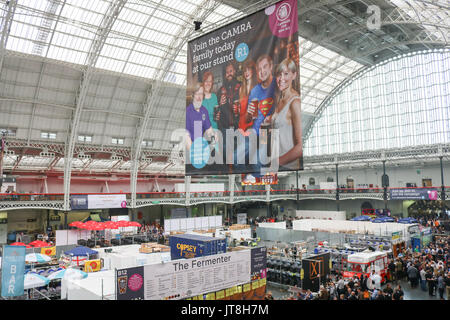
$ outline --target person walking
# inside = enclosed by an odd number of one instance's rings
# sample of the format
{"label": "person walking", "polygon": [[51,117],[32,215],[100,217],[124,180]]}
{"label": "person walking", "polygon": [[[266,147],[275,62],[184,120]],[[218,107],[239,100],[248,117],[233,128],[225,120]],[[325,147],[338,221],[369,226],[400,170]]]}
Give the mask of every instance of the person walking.
{"label": "person walking", "polygon": [[422,267],[419,273],[420,279],[420,284],[422,291],[426,291],[427,283],[426,275],[425,266],[422,266]]}
{"label": "person walking", "polygon": [[447,300],[450,300],[450,270],[447,274],[447,275],[444,279],[445,285],[446,283],[446,288]]}
{"label": "person walking", "polygon": [[437,290],[439,294],[439,298],[442,299],[444,299],[444,291],[446,287],[445,281],[444,279],[443,272],[441,272],[438,277],[437,280]]}
{"label": "person walking", "polygon": [[340,295],[345,293],[344,288],[345,288],[345,284],[344,280],[342,276],[340,276],[338,281],[337,284],[337,290],[339,297]]}
{"label": "person walking", "polygon": [[407,270],[408,279],[409,279],[411,284],[411,288],[415,288],[417,285],[418,280],[419,276],[419,272],[413,264],[411,262],[411,264]]}
{"label": "person walking", "polygon": [[428,289],[430,297],[431,296],[435,296],[434,293],[435,283],[435,279],[433,273],[431,269],[428,269],[426,276],[425,275],[428,285]]}

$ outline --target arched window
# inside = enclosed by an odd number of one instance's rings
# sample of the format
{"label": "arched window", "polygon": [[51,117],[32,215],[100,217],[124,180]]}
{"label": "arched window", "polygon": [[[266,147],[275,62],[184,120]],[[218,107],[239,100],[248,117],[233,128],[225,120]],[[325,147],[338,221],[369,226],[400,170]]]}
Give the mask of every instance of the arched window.
{"label": "arched window", "polygon": [[394,59],[390,59],[354,75],[354,77],[335,91],[334,95],[323,102],[322,111],[314,124],[305,143],[305,155],[310,156],[384,149],[410,147],[418,145],[439,144],[450,143],[450,110],[448,102],[450,101],[450,49],[440,49],[431,51],[404,55]]}

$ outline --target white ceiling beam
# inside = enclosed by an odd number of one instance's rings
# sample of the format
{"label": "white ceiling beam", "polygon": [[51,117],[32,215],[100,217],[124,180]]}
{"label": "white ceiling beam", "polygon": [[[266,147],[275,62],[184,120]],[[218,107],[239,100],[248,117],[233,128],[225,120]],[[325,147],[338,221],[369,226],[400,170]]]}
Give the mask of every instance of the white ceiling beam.
{"label": "white ceiling beam", "polygon": [[126,0],[117,0],[112,2],[111,2],[99,26],[94,39],[91,44],[90,50],[87,56],[85,66],[82,77],[76,100],[76,106],[68,133],[66,145],[64,168],[64,210],[70,210],[70,182],[74,147],[77,140],[78,129],[82,112],[89,87],[90,81],[95,70],[95,66],[97,62],[104,44],[113,25],[122,9],[126,5]]}

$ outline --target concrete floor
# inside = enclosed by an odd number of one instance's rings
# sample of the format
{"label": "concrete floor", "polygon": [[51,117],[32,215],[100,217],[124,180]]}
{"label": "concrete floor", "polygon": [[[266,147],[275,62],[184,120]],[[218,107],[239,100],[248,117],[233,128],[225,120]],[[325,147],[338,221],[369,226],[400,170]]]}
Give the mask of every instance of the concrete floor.
{"label": "concrete floor", "polygon": [[[428,287],[426,291],[422,291],[420,286],[412,289],[410,283],[402,279],[399,283],[404,291],[404,300],[439,300],[439,295],[436,291],[436,296],[429,296],[428,291]],[[268,284],[266,292],[271,291],[273,296],[277,300],[283,300],[291,294],[283,289],[277,286],[273,286]],[[397,285],[397,283],[391,283],[391,287],[395,288]],[[447,299],[446,293],[444,290],[444,299],[448,300]],[[383,284],[382,289],[386,288]]]}

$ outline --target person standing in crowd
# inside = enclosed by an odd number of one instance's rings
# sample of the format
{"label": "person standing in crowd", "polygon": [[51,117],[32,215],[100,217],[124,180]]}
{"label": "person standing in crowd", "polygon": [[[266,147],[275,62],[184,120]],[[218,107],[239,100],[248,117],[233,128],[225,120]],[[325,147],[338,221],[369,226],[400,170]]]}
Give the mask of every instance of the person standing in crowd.
{"label": "person standing in crowd", "polygon": [[372,282],[373,287],[379,290],[381,289],[381,280],[382,280],[380,275],[373,270],[371,275],[370,278],[370,279]]}
{"label": "person standing in crowd", "polygon": [[437,280],[437,290],[439,294],[439,298],[442,299],[444,299],[444,291],[446,287],[446,286],[444,278],[443,272],[439,272],[439,274]]}
{"label": "person standing in crowd", "polygon": [[401,287],[401,285],[398,285],[395,291],[394,292],[393,296],[393,300],[403,300],[404,296],[404,293]]}
{"label": "person standing in crowd", "polygon": [[446,285],[446,290],[447,300],[450,300],[450,272],[449,270],[445,278],[444,277],[444,281]]}
{"label": "person standing in crowd", "polygon": [[202,104],[207,110],[208,112],[210,122],[213,129],[218,129],[217,123],[214,119],[214,108],[219,105],[218,104],[218,100],[216,95],[213,91],[214,79],[212,72],[208,71],[203,74],[202,80],[203,80],[202,84],[204,89],[204,98]]}
{"label": "person standing in crowd", "polygon": [[[204,95],[204,88],[200,83],[196,83],[194,87],[193,97],[193,102],[187,106],[186,111],[186,122],[187,138],[186,140],[187,150],[190,150],[191,145],[195,139],[203,137],[205,133],[209,136],[213,136],[214,135],[209,118],[208,112],[206,108],[202,104],[203,99]],[[195,132],[198,126],[199,132]]]}
{"label": "person standing in crowd", "polygon": [[401,259],[399,258],[396,263],[396,276],[397,280],[399,280],[403,279],[402,273],[403,267],[403,265]]}
{"label": "person standing in crowd", "polygon": [[390,283],[387,283],[386,286],[383,291],[385,295],[386,299],[384,300],[392,300],[393,290],[391,287]]}
{"label": "person standing in crowd", "polygon": [[421,269],[419,275],[420,273],[420,284],[422,291],[426,291],[427,282],[426,275],[425,265],[423,265]]}
{"label": "person standing in crowd", "polygon": [[436,296],[434,295],[435,283],[435,279],[433,273],[432,268],[429,268],[425,276],[428,284],[429,295],[432,296]]}
{"label": "person standing in crowd", "polygon": [[345,284],[344,280],[342,276],[340,276],[338,281],[337,284],[337,292],[339,296],[343,294],[344,294]]}
{"label": "person standing in crowd", "polygon": [[407,274],[411,284],[411,287],[414,288],[418,285],[417,284],[419,277],[419,272],[413,264],[411,262],[411,264],[407,270]]}
{"label": "person standing in crowd", "polygon": [[361,284],[361,288],[364,292],[368,287],[367,286],[367,279],[368,279],[364,274],[363,272],[361,275],[361,279],[360,284]]}
{"label": "person standing in crowd", "polygon": [[393,282],[396,281],[397,277],[396,279],[395,267],[395,263],[393,259],[391,259],[388,265],[389,275],[389,280]]}
{"label": "person standing in crowd", "polygon": [[279,156],[278,163],[280,167],[291,170],[300,168],[300,159],[302,155],[302,130],[301,117],[300,94],[296,90],[297,75],[298,75],[296,63],[290,59],[285,59],[276,67],[275,77],[277,85],[276,101],[274,113],[266,119],[271,122],[271,128],[279,130],[279,141],[273,141],[279,144]]}

